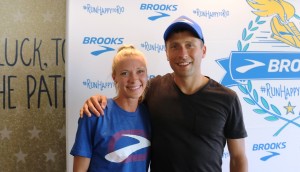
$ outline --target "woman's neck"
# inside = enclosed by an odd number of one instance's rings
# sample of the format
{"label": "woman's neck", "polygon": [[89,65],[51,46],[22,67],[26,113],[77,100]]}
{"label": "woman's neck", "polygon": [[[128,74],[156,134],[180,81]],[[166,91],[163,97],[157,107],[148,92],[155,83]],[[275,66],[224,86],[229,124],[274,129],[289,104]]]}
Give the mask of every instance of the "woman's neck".
{"label": "woman's neck", "polygon": [[114,100],[118,105],[120,107],[124,110],[128,112],[135,112],[137,108],[138,104],[138,99],[127,98],[119,97],[115,97]]}

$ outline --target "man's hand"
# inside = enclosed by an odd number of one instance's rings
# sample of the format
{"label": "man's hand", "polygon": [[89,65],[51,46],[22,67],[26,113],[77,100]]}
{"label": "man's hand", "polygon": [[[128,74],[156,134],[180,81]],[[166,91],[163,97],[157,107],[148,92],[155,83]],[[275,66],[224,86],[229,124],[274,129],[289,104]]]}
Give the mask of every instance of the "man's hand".
{"label": "man's hand", "polygon": [[88,99],[85,102],[83,106],[80,110],[80,117],[82,118],[84,114],[85,114],[90,117],[91,116],[91,112],[95,114],[95,115],[99,117],[100,115],[104,115],[104,110],[107,104],[107,100],[106,96],[100,95],[101,94],[97,94],[93,96],[92,96]]}

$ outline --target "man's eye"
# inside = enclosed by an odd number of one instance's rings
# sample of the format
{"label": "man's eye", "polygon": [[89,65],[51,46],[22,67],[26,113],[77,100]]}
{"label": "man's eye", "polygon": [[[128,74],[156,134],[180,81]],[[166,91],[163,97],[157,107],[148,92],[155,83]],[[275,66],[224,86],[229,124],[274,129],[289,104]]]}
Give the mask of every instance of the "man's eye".
{"label": "man's eye", "polygon": [[186,47],[189,48],[193,47],[193,45],[191,44],[187,44]]}
{"label": "man's eye", "polygon": [[175,49],[178,47],[176,45],[172,45],[171,47],[170,45],[170,48]]}

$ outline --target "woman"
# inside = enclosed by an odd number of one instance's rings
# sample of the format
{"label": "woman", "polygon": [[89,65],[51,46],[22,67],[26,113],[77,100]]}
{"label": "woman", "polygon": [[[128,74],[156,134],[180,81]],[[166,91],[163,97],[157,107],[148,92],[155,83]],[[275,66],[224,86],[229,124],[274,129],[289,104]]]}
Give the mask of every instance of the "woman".
{"label": "woman", "polygon": [[116,55],[113,60],[112,69],[112,77],[114,81],[117,93],[116,97],[108,100],[108,104],[105,110],[105,116],[97,117],[94,115],[90,118],[85,115],[79,119],[75,143],[70,153],[74,156],[73,172],[79,171],[124,172],[144,172],[148,171],[149,162],[150,136],[150,127],[148,111],[144,105],[139,103],[142,99],[147,85],[147,74],[146,61],[144,55],[139,51],[130,45],[120,47]]}

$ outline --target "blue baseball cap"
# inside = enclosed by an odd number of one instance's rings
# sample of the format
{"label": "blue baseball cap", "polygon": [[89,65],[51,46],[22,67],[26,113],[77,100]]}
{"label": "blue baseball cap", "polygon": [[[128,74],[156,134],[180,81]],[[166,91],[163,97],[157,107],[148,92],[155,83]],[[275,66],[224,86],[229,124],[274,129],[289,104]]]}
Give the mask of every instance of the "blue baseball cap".
{"label": "blue baseball cap", "polygon": [[185,16],[180,16],[180,17],[173,21],[168,27],[165,31],[163,37],[165,41],[167,40],[170,35],[174,30],[181,29],[188,30],[192,32],[200,39],[204,42],[204,38],[203,36],[201,27],[194,21],[191,19]]}

